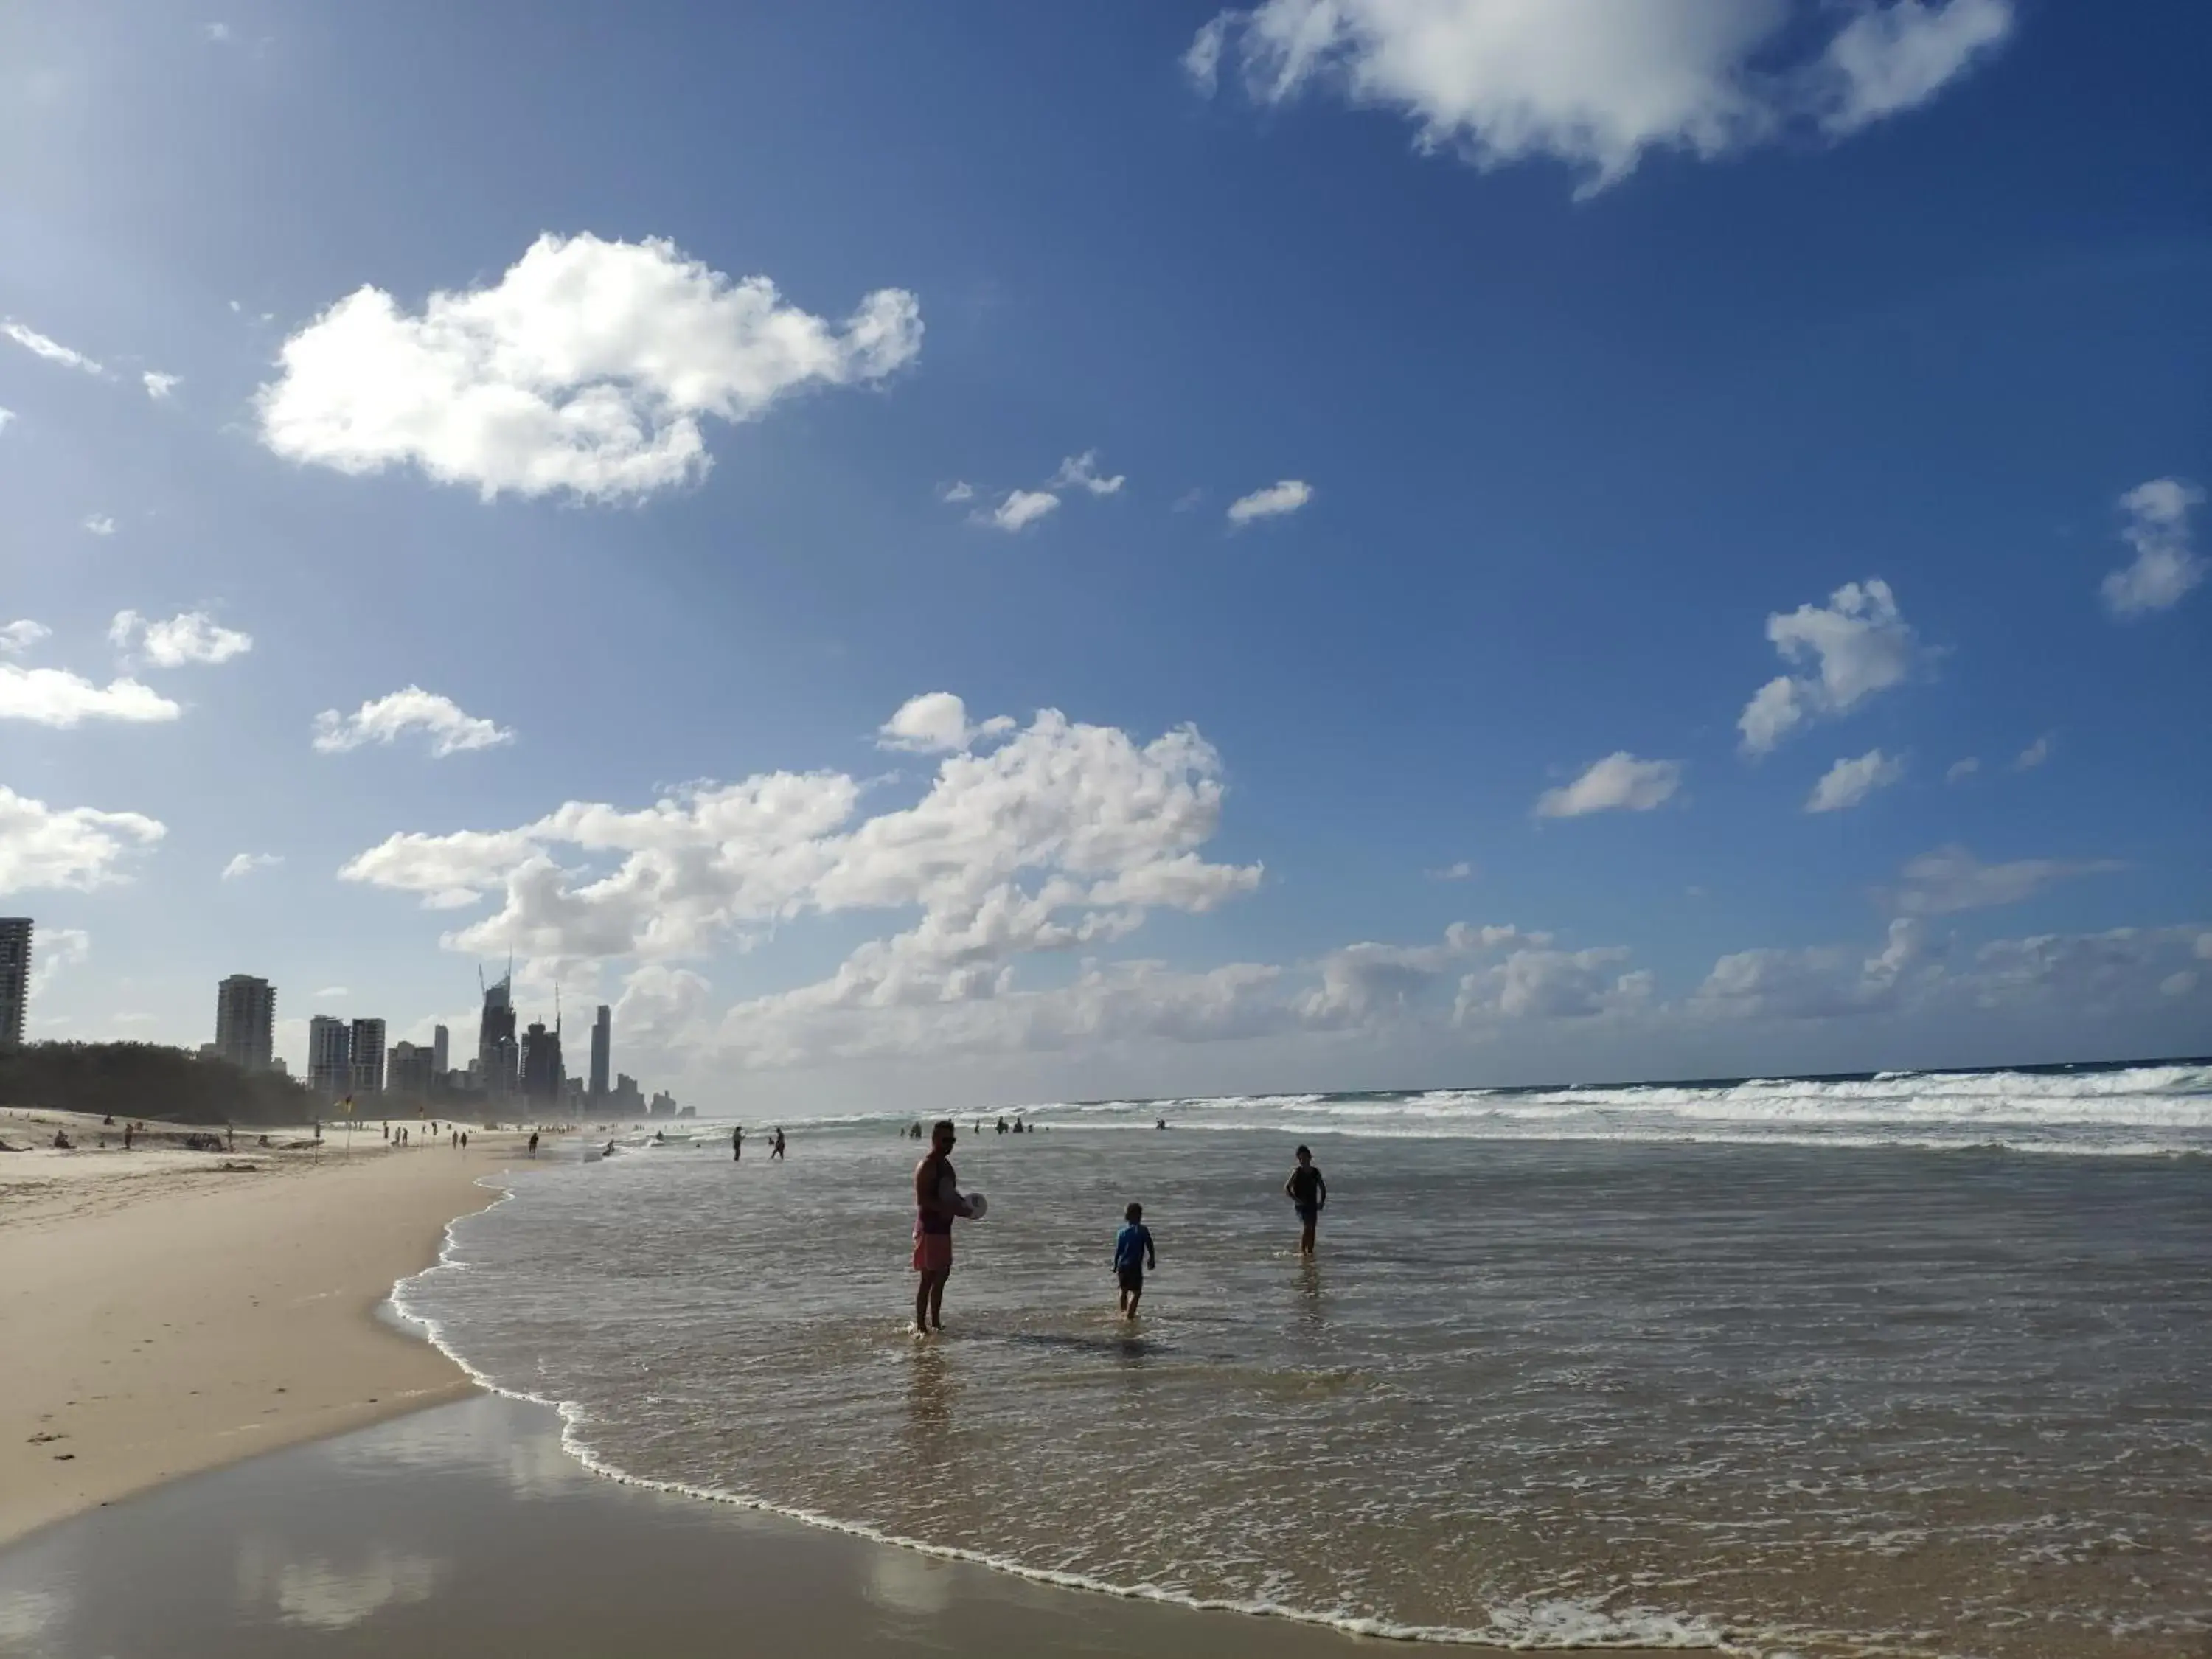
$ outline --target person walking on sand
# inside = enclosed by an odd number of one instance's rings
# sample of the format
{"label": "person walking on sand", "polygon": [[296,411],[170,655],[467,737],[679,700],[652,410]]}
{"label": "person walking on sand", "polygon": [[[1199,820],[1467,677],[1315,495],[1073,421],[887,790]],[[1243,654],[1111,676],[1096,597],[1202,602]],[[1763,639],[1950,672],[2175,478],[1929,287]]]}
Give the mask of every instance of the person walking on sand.
{"label": "person walking on sand", "polygon": [[955,1218],[971,1215],[969,1204],[958,1192],[957,1175],[949,1158],[957,1134],[952,1121],[940,1120],[932,1127],[930,1152],[915,1165],[914,1182],[916,1216],[912,1266],[919,1275],[915,1305],[914,1334],[921,1335],[942,1330],[941,1305],[945,1283],[952,1267],[952,1224]]}
{"label": "person walking on sand", "polygon": [[1310,1148],[1301,1144],[1296,1150],[1296,1164],[1283,1188],[1292,1202],[1301,1224],[1299,1255],[1310,1257],[1315,1252],[1317,1219],[1327,1201],[1327,1188],[1320,1168],[1314,1163]]}
{"label": "person walking on sand", "polygon": [[536,1158],[539,1142],[539,1133],[533,1128],[528,1138],[527,1147],[528,1157]]}
{"label": "person walking on sand", "polygon": [[1147,1267],[1157,1268],[1157,1259],[1152,1237],[1142,1220],[1143,1208],[1140,1203],[1131,1202],[1125,1210],[1125,1224],[1118,1231],[1114,1248],[1114,1267],[1119,1285],[1119,1310],[1124,1320],[1137,1318]]}

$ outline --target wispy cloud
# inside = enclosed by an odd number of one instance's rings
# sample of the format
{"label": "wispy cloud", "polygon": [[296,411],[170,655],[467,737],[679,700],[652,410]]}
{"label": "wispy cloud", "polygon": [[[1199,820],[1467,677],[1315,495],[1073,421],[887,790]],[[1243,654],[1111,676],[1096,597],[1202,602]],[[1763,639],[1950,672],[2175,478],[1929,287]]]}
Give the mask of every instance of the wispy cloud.
{"label": "wispy cloud", "polygon": [[100,362],[20,322],[10,319],[0,324],[0,333],[39,357],[94,375],[101,375],[106,372]]}
{"label": "wispy cloud", "polygon": [[2126,618],[2172,607],[2203,579],[2206,563],[2191,548],[2190,517],[2204,498],[2204,490],[2192,483],[2171,477],[2148,481],[2124,494],[2118,504],[2126,520],[2121,536],[2135,550],[2136,557],[2128,566],[2106,574],[2100,589],[2104,603],[2114,617]]}
{"label": "wispy cloud", "polygon": [[1847,809],[1863,803],[1875,790],[1894,785],[1905,776],[1904,761],[1888,757],[1878,747],[1854,758],[1838,759],[1816,785],[1802,809],[1808,813],[1821,813]]}
{"label": "wispy cloud", "polygon": [[284,861],[282,855],[271,854],[256,854],[241,852],[233,856],[224,866],[220,878],[226,882],[241,879],[258,870],[280,866]]}
{"label": "wispy cloud", "polygon": [[1048,516],[1060,506],[1060,497],[1048,491],[1017,489],[1009,492],[994,509],[980,509],[971,515],[973,520],[1010,533],[1018,532]]}
{"label": "wispy cloud", "polygon": [[117,527],[116,520],[110,514],[94,513],[88,515],[82,522],[82,528],[94,536],[109,537],[115,533]]}
{"label": "wispy cloud", "polygon": [[1236,499],[1229,507],[1225,514],[1231,524],[1240,526],[1261,520],[1285,516],[1299,510],[1310,501],[1315,492],[1309,483],[1300,479],[1285,479]]}
{"label": "wispy cloud", "polygon": [[127,609],[115,615],[107,634],[109,642],[122,650],[138,649],[147,661],[161,667],[220,664],[251,651],[253,642],[250,635],[217,624],[206,612],[191,611],[162,621],[146,618]]}

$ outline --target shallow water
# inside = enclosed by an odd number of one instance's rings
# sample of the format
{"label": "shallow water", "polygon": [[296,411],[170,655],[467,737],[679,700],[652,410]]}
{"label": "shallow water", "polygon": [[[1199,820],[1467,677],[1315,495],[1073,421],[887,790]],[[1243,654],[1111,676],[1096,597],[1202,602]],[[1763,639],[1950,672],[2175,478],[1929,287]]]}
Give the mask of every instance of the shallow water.
{"label": "shallow water", "polygon": [[[1047,1573],[1201,1602],[1281,1609],[1358,1628],[1535,1645],[1627,1640],[1794,1653],[2164,1654],[2199,1650],[2212,1613],[2212,1162],[2173,1143],[2203,1134],[2204,1098],[2163,1079],[2130,1119],[2108,1085],[2036,1114],[2016,1085],[1948,1086],[1956,1105],[1870,1133],[1867,1100],[1779,1114],[1796,1133],[1708,1139],[1591,1134],[1568,1113],[1681,1110],[1540,1102],[1559,1139],[1440,1131],[1437,1097],[1176,1103],[1161,1133],[1148,1106],[1050,1109],[1047,1135],[963,1137],[963,1182],[993,1196],[990,1220],[962,1226],[944,1340],[905,1337],[912,1146],[878,1121],[795,1131],[788,1164],[732,1164],[720,1141],[646,1149],[529,1176],[512,1200],[458,1226],[448,1263],[404,1287],[403,1304],[493,1383],[565,1405],[573,1449],[605,1468]],[[1115,1320],[1108,1253],[1123,1204],[1140,1199],[1162,1252],[1136,1328]],[[1302,1264],[1281,1184],[1294,1136],[1313,1143],[1332,1189],[1318,1260]],[[2001,1112],[2048,1157],[1975,1148]],[[2147,1137],[2166,1143],[2162,1156],[2111,1155]],[[1960,1151],[1921,1144],[1967,1122]]]}

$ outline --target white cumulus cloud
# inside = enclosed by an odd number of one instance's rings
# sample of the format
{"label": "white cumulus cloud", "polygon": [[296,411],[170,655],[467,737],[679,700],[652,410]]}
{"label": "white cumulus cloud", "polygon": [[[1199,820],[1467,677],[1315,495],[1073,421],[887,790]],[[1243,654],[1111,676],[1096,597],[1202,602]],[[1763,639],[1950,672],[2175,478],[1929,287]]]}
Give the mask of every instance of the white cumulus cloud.
{"label": "white cumulus cloud", "polygon": [[156,402],[167,400],[182,380],[181,375],[154,371],[144,371],[142,375],[142,383],[149,398]]}
{"label": "white cumulus cloud", "polygon": [[1977,757],[1966,757],[1954,763],[1948,768],[1945,775],[1946,783],[1957,783],[1979,771],[1980,763]]}
{"label": "white cumulus cloud", "polygon": [[1045,517],[1060,507],[1060,497],[1048,491],[1017,489],[1009,492],[997,507],[987,510],[980,509],[971,515],[973,521],[1009,532],[1017,532]]}
{"label": "white cumulus cloud", "polygon": [[278,454],[359,475],[410,463],[437,481],[475,486],[483,495],[565,494],[592,501],[635,498],[696,479],[710,466],[702,421],[747,422],[804,388],[879,382],[917,356],[924,331],[918,300],[902,289],[872,292],[841,326],[787,303],[766,276],[733,280],[659,238],[632,243],[546,234],[490,286],[432,294],[420,313],[407,312],[389,292],[364,285],[283,342],[279,375],[257,395],[262,441]]}
{"label": "white cumulus cloud", "polygon": [[96,536],[106,537],[112,536],[117,529],[117,523],[112,515],[96,513],[88,515],[82,522],[82,528]]}
{"label": "white cumulus cloud", "polygon": [[947,503],[962,503],[972,500],[976,493],[973,485],[964,481],[956,480],[939,489],[939,500]]}
{"label": "white cumulus cloud", "polygon": [[1002,735],[1014,729],[1015,723],[1010,717],[996,716],[974,726],[969,725],[963,700],[951,692],[933,692],[911,698],[879,729],[878,741],[881,747],[921,753],[965,750],[981,738]]}
{"label": "white cumulus cloud", "polygon": [[258,854],[241,852],[233,856],[225,865],[221,873],[221,879],[227,882],[241,879],[258,870],[280,866],[284,861],[282,855],[271,854]]}
{"label": "white cumulus cloud", "polygon": [[0,654],[19,654],[50,637],[52,631],[45,625],[31,619],[21,619],[0,625]]}
{"label": "white cumulus cloud", "polygon": [[137,650],[148,662],[167,669],[189,665],[218,665],[250,651],[253,641],[248,634],[221,626],[204,611],[184,612],[166,620],[149,619],[130,609],[117,613],[108,629],[109,643],[124,651]]}
{"label": "white cumulus cloud", "polygon": [[2116,617],[2129,617],[2172,607],[2203,579],[2206,562],[2191,548],[2190,516],[2204,498],[2203,489],[2186,481],[2167,477],[2140,484],[2120,497],[2118,504],[2127,520],[2121,534],[2136,555],[2130,563],[2106,575],[2100,591],[2106,607]]}
{"label": "white cumulus cloud", "polygon": [[1760,688],[1741,714],[1738,724],[1744,751],[1754,757],[1768,753],[1800,726],[1814,717],[1844,714],[1874,695],[1907,681],[1924,657],[1912,629],[1904,621],[1889,586],[1877,578],[1836,589],[1826,605],[1802,605],[1795,612],[1769,615],[1765,633],[1784,659],[1799,671],[1777,678]]}
{"label": "white cumulus cloud", "polygon": [[1876,789],[1889,787],[1901,781],[1905,769],[1902,759],[1887,757],[1879,747],[1855,758],[1839,758],[1820,779],[1805,803],[1804,811],[1814,814],[1847,809],[1860,804]]}
{"label": "white cumulus cloud", "polygon": [[0,720],[17,720],[66,730],[88,720],[108,720],[126,722],[173,721],[182,713],[179,705],[132,678],[116,678],[104,687],[70,671],[48,668],[26,668],[12,663],[0,663]]}
{"label": "white cumulus cloud", "polygon": [[1807,126],[1837,137],[1925,102],[2001,44],[2014,26],[2012,0],[1899,0],[1857,6],[1818,52],[1790,48],[1792,8],[1782,0],[1265,0],[1248,9],[1223,11],[1200,30],[1182,58],[1187,76],[1210,96],[1233,58],[1249,97],[1272,106],[1316,88],[1408,117],[1423,151],[1453,153],[1486,170],[1540,156],[1564,162],[1581,175],[1577,195],[1589,197],[1629,175],[1649,151],[1675,149],[1709,160]]}
{"label": "white cumulus cloud", "polygon": [[1657,807],[1677,793],[1683,767],[1676,761],[1640,759],[1624,750],[1594,762],[1569,785],[1543,792],[1534,808],[1539,817],[1571,817],[1611,810],[1648,811]]}
{"label": "white cumulus cloud", "polygon": [[1314,492],[1309,483],[1296,479],[1285,479],[1234,500],[1225,513],[1230,523],[1241,526],[1259,520],[1285,516],[1299,510],[1310,501]]}
{"label": "white cumulus cloud", "polygon": [[159,842],[167,833],[163,823],[136,812],[110,812],[86,807],[59,809],[0,785],[0,894],[37,889],[90,890],[126,879],[125,867],[132,856]]}
{"label": "white cumulus cloud", "polygon": [[349,716],[331,708],[316,716],[313,747],[321,753],[349,751],[371,743],[389,744],[409,732],[421,731],[431,738],[431,752],[435,757],[510,743],[516,734],[489,720],[468,715],[451,699],[412,685],[363,704]]}

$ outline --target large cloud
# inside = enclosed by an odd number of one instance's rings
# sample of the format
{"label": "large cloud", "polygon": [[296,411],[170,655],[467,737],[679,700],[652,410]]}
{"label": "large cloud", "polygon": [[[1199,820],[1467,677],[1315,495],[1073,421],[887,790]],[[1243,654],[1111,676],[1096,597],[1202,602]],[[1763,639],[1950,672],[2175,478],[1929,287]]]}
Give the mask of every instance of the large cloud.
{"label": "large cloud", "polygon": [[91,890],[125,879],[128,862],[134,854],[158,842],[167,834],[166,826],[149,817],[130,811],[106,811],[88,807],[55,808],[0,785],[0,895],[33,889]]}
{"label": "large cloud", "polygon": [[1908,0],[1862,7],[1814,52],[1781,57],[1796,11],[1808,27],[1820,27],[1823,10],[1781,0],[1265,0],[1248,10],[1224,11],[1198,33],[1182,62],[1194,83],[1210,94],[1230,62],[1255,102],[1278,106],[1313,88],[1334,90],[1352,103],[1394,109],[1414,121],[1422,149],[1454,151],[1484,169],[1545,155],[1576,168],[1585,197],[1624,179],[1650,149],[1675,149],[1711,159],[1767,139],[1802,123],[1838,137],[1928,100],[2005,39],[2014,23],[2011,0]]}
{"label": "large cloud", "polygon": [[[1032,952],[1071,951],[1122,937],[1155,908],[1200,913],[1257,885],[1260,868],[1208,863],[1197,852],[1217,829],[1223,791],[1218,756],[1194,730],[1183,727],[1143,744],[1119,729],[1080,724],[1048,709],[1018,732],[1001,719],[970,726],[959,699],[934,693],[910,702],[884,727],[885,739],[914,748],[950,750],[921,800],[856,820],[863,787],[842,773],[775,774],[690,787],[638,811],[578,801],[509,832],[395,836],[346,865],[343,876],[444,902],[500,889],[499,912],[452,936],[455,948],[560,958],[699,957],[779,920],[811,913],[912,910],[919,914],[906,932],[858,946],[833,976],[790,995],[823,1006],[878,1006],[994,994],[1012,962]],[[987,737],[1003,739],[984,753],[972,746]]]}
{"label": "large cloud", "polygon": [[1912,629],[1904,620],[1890,587],[1878,578],[1836,589],[1826,605],[1802,605],[1794,612],[1769,615],[1765,629],[1767,638],[1796,672],[1776,678],[1760,688],[1742,712],[1738,723],[1745,753],[1763,756],[1814,717],[1846,714],[1875,694],[1906,682],[1926,657]]}
{"label": "large cloud", "polygon": [[262,441],[279,455],[362,474],[411,462],[437,481],[473,485],[488,499],[507,491],[605,500],[638,497],[697,478],[709,467],[702,420],[750,421],[798,390],[879,381],[916,357],[923,332],[918,301],[908,291],[889,288],[869,294],[840,327],[787,302],[765,276],[733,281],[659,239],[635,243],[545,234],[491,286],[432,295],[419,314],[406,312],[389,292],[364,285],[283,343],[278,378],[261,388],[258,401]]}
{"label": "large cloud", "polygon": [[133,678],[118,678],[103,686],[67,670],[26,667],[0,661],[0,720],[17,720],[62,729],[72,728],[88,720],[112,720],[131,723],[160,722],[175,720],[182,712],[179,705]]}

